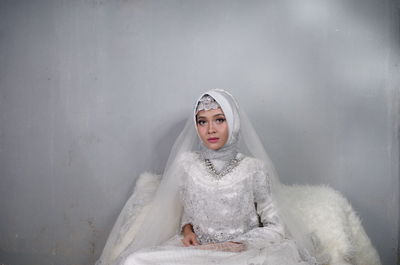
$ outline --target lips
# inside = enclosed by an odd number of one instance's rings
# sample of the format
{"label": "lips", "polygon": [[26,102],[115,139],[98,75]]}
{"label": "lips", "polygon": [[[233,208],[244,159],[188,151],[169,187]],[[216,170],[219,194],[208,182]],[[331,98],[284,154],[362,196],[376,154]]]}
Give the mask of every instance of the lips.
{"label": "lips", "polygon": [[216,137],[212,138],[208,138],[207,140],[209,141],[207,142],[214,143],[218,142],[219,138],[214,138]]}

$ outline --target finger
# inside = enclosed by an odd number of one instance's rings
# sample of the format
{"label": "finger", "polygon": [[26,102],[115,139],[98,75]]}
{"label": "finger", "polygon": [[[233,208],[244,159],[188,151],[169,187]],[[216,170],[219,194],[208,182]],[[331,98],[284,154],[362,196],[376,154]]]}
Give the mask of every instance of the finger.
{"label": "finger", "polygon": [[185,247],[191,246],[190,245],[190,244],[187,239],[188,238],[184,238],[183,240],[182,238],[182,242]]}
{"label": "finger", "polygon": [[189,242],[190,242],[190,245],[195,246],[196,244],[196,242],[194,238],[191,238]]}

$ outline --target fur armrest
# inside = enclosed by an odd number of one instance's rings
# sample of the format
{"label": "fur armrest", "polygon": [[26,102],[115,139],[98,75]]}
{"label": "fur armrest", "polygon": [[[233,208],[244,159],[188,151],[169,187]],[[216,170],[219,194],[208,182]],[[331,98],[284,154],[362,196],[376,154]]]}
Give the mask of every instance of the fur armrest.
{"label": "fur armrest", "polygon": [[292,210],[297,212],[303,219],[304,224],[308,226],[310,230],[314,232],[320,242],[321,246],[331,257],[330,264],[341,265],[345,264],[360,265],[381,265],[379,257],[369,238],[367,236],[359,218],[354,211],[349,203],[338,191],[326,186],[284,186],[284,193],[292,202],[293,208]]}

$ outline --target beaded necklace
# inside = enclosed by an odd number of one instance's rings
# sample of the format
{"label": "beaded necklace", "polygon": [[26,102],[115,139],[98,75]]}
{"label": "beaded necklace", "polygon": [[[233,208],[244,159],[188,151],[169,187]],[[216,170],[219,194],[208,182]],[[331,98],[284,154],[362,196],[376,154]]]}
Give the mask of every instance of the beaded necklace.
{"label": "beaded necklace", "polygon": [[205,166],[207,170],[211,175],[211,176],[217,180],[219,180],[229,173],[236,167],[237,167],[242,159],[240,158],[232,158],[222,170],[218,172],[214,166],[210,159],[204,159]]}

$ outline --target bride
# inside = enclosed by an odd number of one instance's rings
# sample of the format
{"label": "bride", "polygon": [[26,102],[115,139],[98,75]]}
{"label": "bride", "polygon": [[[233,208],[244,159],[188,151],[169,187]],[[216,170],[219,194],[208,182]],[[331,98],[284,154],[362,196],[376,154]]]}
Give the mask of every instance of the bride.
{"label": "bride", "polygon": [[[150,205],[148,212],[141,218],[131,218],[135,209],[131,201],[122,211],[110,235],[101,257],[96,265],[204,264],[212,264],[247,265],[251,264],[288,265],[317,264],[310,234],[305,227],[293,213],[289,211],[290,205],[280,193],[280,184],[275,170],[251,124],[231,94],[221,89],[213,89],[201,95],[195,104],[194,110],[172,149],[170,156],[159,186]],[[133,227],[137,227],[137,232],[131,235],[128,231]]]}

